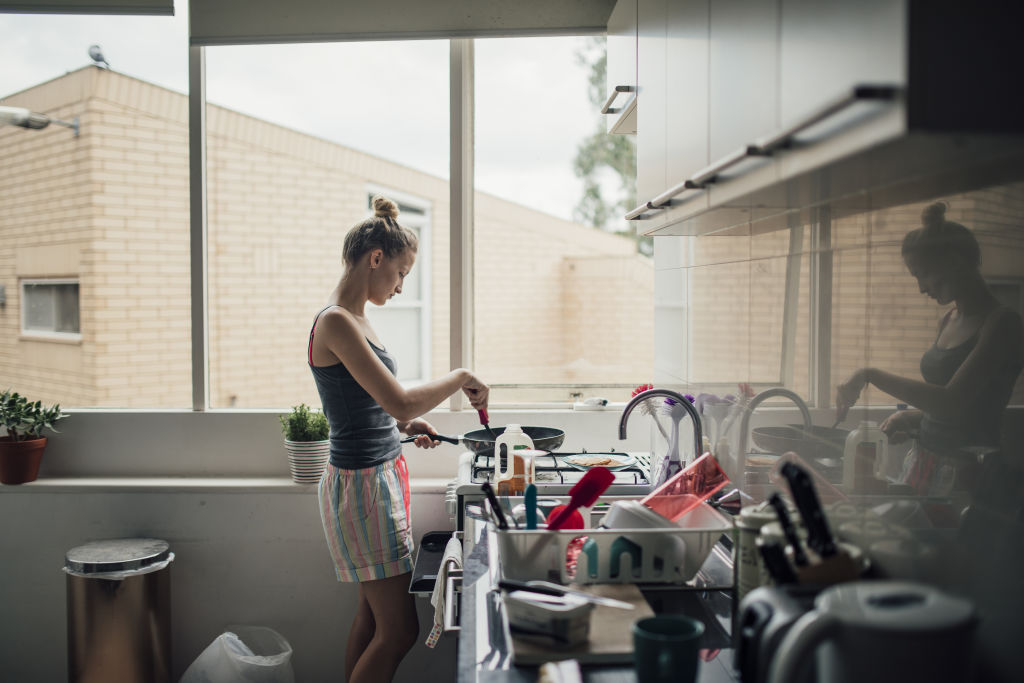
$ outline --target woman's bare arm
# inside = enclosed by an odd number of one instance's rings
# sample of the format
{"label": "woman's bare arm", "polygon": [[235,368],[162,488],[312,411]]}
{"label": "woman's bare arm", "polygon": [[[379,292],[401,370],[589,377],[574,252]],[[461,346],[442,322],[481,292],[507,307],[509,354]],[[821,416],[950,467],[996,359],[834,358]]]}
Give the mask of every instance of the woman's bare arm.
{"label": "woman's bare arm", "polygon": [[1003,308],[995,312],[987,319],[980,332],[979,341],[949,382],[945,385],[935,385],[919,380],[907,378],[876,368],[870,367],[859,370],[837,392],[837,407],[847,409],[855,403],[863,387],[870,383],[885,393],[941,419],[953,419],[964,404],[978,399],[1005,368],[1011,366],[1015,354],[1019,361],[1022,341],[1022,326],[1020,317],[1013,311]]}
{"label": "woman's bare arm", "polygon": [[475,408],[486,408],[488,389],[467,369],[457,369],[439,378],[410,389],[404,388],[372,350],[355,318],[347,311],[341,307],[332,309],[321,316],[314,339],[322,342],[345,366],[361,386],[391,415],[401,422],[407,422],[431,410],[452,394],[461,389],[466,392]]}

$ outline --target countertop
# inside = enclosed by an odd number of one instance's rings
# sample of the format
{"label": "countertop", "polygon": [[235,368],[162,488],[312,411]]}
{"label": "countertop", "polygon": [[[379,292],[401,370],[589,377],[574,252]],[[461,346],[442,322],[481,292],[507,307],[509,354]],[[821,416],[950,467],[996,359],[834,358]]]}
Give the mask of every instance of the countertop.
{"label": "countertop", "polygon": [[[458,650],[458,682],[463,683],[522,683],[537,681],[538,667],[516,666],[511,663],[511,650],[501,617],[498,593],[492,590],[496,574],[489,525],[474,519],[466,534],[472,536],[465,545],[472,548],[464,559],[463,587],[461,597],[459,645]],[[655,613],[682,613],[702,620],[706,627],[698,673],[698,683],[732,683],[739,680],[732,667],[733,653],[730,640],[732,591],[718,584],[732,573],[722,563],[721,554],[713,553],[691,586],[674,586],[642,587],[642,593]],[[632,667],[627,665],[592,665],[582,667],[584,681],[594,683],[631,683],[637,680]]]}

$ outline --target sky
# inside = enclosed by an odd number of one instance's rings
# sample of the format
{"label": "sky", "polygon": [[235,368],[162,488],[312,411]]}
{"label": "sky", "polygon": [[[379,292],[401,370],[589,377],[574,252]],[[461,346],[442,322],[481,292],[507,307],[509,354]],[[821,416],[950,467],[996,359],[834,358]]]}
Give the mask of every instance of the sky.
{"label": "sky", "polygon": [[[411,41],[215,47],[206,49],[207,101],[443,177],[448,178],[448,41]],[[577,62],[576,53],[585,43],[586,38],[482,39],[476,42],[476,188],[569,220],[582,192],[582,182],[573,175],[572,162],[578,143],[595,129],[601,116],[587,98],[587,68]],[[91,64],[88,47],[98,43],[112,70],[182,92],[187,92],[187,8],[182,0],[177,0],[174,17],[133,17],[0,14],[0,98]]]}

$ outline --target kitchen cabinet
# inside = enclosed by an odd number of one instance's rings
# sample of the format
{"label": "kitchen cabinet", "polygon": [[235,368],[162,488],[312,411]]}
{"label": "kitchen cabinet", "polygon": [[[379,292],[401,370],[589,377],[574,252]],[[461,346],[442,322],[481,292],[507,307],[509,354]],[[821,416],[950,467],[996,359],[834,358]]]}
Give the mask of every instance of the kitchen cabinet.
{"label": "kitchen cabinet", "polygon": [[607,41],[607,59],[606,66],[608,98],[601,112],[607,115],[607,132],[615,134],[635,134],[637,126],[637,55],[638,33],[637,15],[638,5],[637,0],[618,0],[608,20]]}
{"label": "kitchen cabinet", "polygon": [[721,158],[754,139],[777,128],[779,95],[777,66],[779,53],[777,0],[716,0],[710,4],[709,29],[709,65],[708,98],[709,114],[708,139],[710,160]]}
{"label": "kitchen cabinet", "polygon": [[1012,28],[998,2],[982,0],[968,10],[951,0],[867,0],[861,4],[834,0],[683,1],[638,0],[638,91],[645,104],[639,114],[637,132],[639,205],[627,215],[642,233],[654,235],[697,235],[726,230],[761,231],[787,227],[786,216],[794,210],[830,203],[839,212],[859,212],[867,194],[895,205],[942,194],[948,186],[971,190],[975,184],[1018,179],[1024,160],[1024,99],[1003,77],[1024,67]]}
{"label": "kitchen cabinet", "polygon": [[667,176],[665,145],[666,133],[666,0],[638,0],[638,42],[637,55],[638,77],[638,101],[644,102],[637,115],[637,189],[639,197],[649,197],[659,193],[666,186]]}

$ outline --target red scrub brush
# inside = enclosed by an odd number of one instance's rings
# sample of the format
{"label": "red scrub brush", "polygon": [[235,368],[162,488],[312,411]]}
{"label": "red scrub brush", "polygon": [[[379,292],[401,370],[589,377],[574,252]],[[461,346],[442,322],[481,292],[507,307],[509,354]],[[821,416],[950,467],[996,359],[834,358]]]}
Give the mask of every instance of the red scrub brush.
{"label": "red scrub brush", "polygon": [[548,530],[557,530],[566,526],[573,513],[580,507],[590,507],[595,503],[602,493],[604,493],[614,480],[614,474],[606,467],[597,466],[592,468],[569,490],[570,500],[569,504],[555,507],[548,518],[547,526]]}

